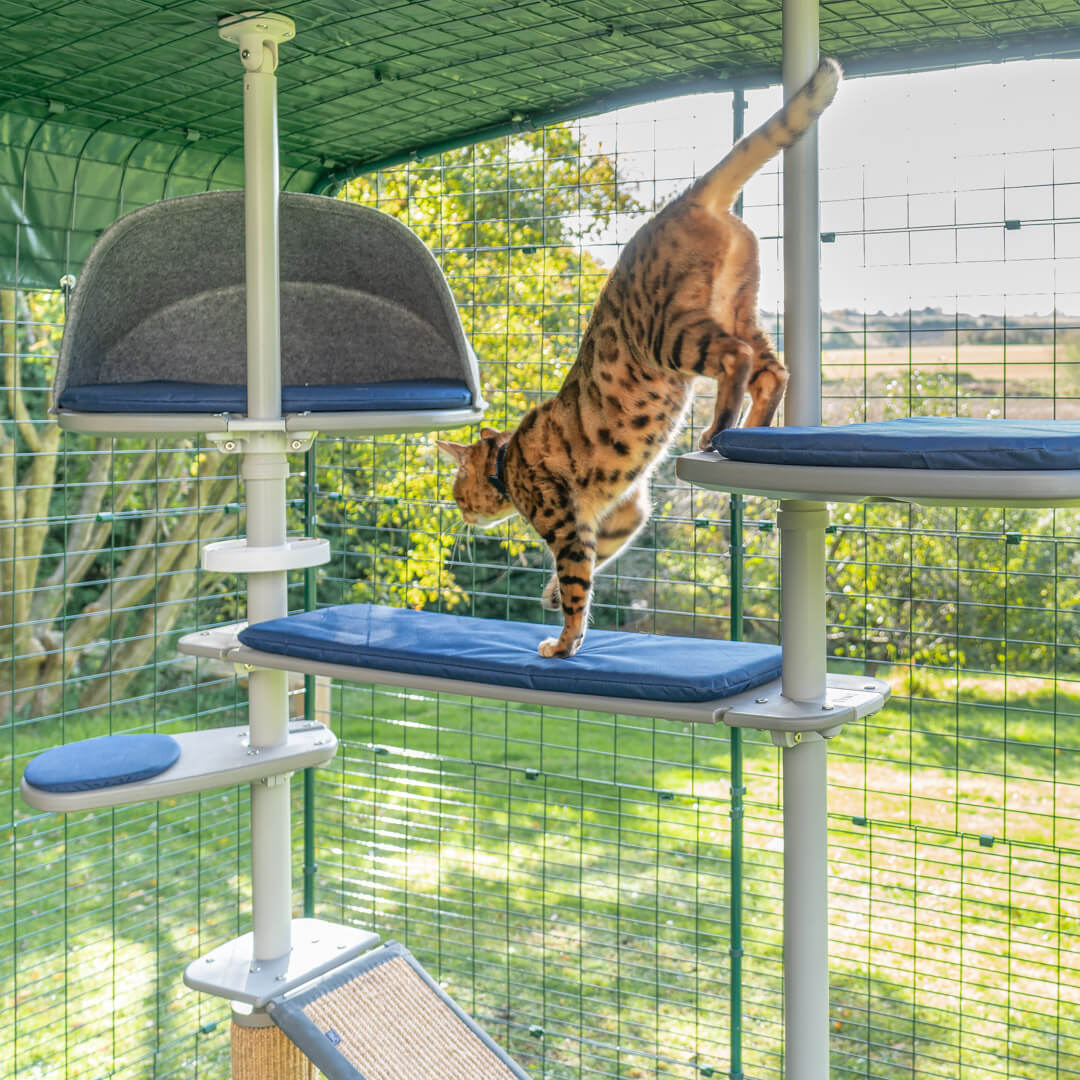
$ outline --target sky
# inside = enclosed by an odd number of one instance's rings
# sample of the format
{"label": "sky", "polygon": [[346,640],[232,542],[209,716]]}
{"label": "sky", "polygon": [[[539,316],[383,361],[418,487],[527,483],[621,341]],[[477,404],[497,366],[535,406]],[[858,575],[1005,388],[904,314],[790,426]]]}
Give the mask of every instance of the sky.
{"label": "sky", "polygon": [[[1026,315],[1062,311],[1080,314],[1080,60],[1039,60],[847,80],[820,122],[822,232],[836,232],[836,241],[822,246],[822,307],[888,312],[934,307],[948,311]],[[732,142],[731,94],[688,96],[631,108],[580,122],[585,148],[617,153],[621,175],[641,181],[636,193],[643,202],[660,205],[724,155]],[[777,310],[784,289],[779,236],[781,178],[778,158],[746,186],[744,214],[761,239],[762,309]],[[781,101],[779,87],[748,93],[746,131],[767,119]],[[627,219],[604,239],[624,241],[641,222]],[[601,243],[592,250],[606,264],[612,261],[614,246]],[[1006,219],[1021,222],[1019,229],[1005,229]]]}

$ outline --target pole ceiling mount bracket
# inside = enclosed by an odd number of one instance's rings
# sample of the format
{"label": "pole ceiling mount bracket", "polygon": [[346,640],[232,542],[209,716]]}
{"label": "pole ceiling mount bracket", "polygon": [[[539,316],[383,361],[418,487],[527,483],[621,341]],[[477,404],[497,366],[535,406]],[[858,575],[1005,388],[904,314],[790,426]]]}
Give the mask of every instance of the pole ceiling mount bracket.
{"label": "pole ceiling mount bracket", "polygon": [[272,74],[278,66],[278,44],[296,37],[295,23],[289,17],[277,13],[246,12],[235,15],[223,16],[218,20],[219,36],[224,40],[237,46],[240,52],[240,57],[246,71]]}

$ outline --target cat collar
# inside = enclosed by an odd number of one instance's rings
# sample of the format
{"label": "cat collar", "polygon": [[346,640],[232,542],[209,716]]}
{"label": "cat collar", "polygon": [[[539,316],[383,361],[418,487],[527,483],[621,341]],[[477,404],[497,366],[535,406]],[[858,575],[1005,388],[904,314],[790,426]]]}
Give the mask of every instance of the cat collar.
{"label": "cat collar", "polygon": [[505,462],[508,444],[504,444],[497,450],[496,465],[496,472],[488,477],[489,481],[504,498],[508,497],[507,488],[505,482]]}

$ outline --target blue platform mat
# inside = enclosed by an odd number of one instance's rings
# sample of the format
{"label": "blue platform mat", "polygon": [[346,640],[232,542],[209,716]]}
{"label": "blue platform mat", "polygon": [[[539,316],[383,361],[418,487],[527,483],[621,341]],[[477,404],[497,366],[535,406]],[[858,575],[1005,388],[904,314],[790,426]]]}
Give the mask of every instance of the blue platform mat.
{"label": "blue platform mat", "polygon": [[1080,421],[983,420],[967,418],[909,418],[889,421],[830,427],[735,428],[721,431],[713,439],[713,448],[730,460],[772,464],[860,468],[890,468],[942,470],[1080,470]]}
{"label": "blue platform mat", "polygon": [[590,630],[580,651],[570,659],[544,659],[537,654],[538,643],[559,633],[558,627],[357,604],[337,606],[261,623],[241,631],[238,640],[252,649],[319,662],[532,690],[673,702],[704,702],[724,698],[775,679],[781,672],[781,648],[763,644],[597,630]]}
{"label": "blue platform mat", "polygon": [[25,778],[28,784],[45,791],[62,793],[93,790],[147,779],[163,772],[177,761],[181,753],[179,743],[167,734],[142,734],[102,736],[53,748],[34,758],[26,767]]}
{"label": "blue platform mat", "polygon": [[[64,390],[58,403],[60,408],[77,412],[104,413],[247,413],[247,386],[163,380],[71,386]],[[282,412],[286,414],[308,412],[351,412],[433,410],[468,407],[472,402],[472,392],[464,382],[447,379],[421,379],[359,384],[325,385],[285,385],[282,391]]]}

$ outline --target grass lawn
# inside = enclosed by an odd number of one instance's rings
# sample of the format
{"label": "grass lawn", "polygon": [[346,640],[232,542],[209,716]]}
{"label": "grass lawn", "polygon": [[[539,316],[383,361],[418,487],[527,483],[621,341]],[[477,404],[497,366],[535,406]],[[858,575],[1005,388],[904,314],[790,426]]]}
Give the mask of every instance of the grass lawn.
{"label": "grass lawn", "polygon": [[[317,778],[318,914],[370,927],[406,943],[464,1006],[538,1078],[660,1078],[726,1074],[729,1068],[729,939],[730,895],[729,745],[726,730],[349,686],[334,688],[331,719],[345,743],[336,761]],[[866,725],[853,727],[831,745],[832,1007],[834,1077],[1059,1079],[1080,1076],[1080,850],[1071,842],[1077,810],[1071,751],[1053,742],[1053,716],[1080,710],[1080,699],[1034,690],[1006,708],[969,686],[959,707],[947,687],[923,684]],[[66,819],[24,814],[7,843],[3,898],[7,912],[0,1020],[0,1077],[227,1076],[227,1009],[180,986],[180,971],[192,957],[245,927],[246,794],[224,792]],[[748,1077],[781,1076],[781,828],[778,753],[749,735],[744,759],[747,781],[743,1067]],[[1025,772],[1037,752],[1061,763],[1047,795]],[[948,703],[953,727],[947,732],[938,712]]]}

